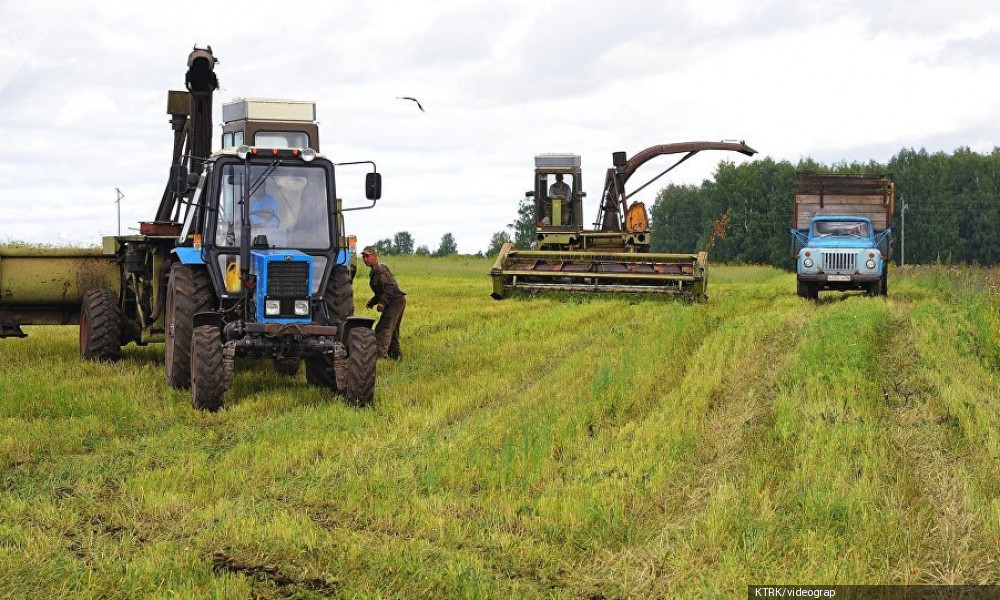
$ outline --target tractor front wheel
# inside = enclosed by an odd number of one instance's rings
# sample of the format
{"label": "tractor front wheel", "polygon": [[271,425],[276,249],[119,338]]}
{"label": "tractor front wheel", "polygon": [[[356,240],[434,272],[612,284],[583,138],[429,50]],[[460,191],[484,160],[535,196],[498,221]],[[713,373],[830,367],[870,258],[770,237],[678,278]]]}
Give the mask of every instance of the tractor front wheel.
{"label": "tractor front wheel", "polygon": [[366,407],[373,403],[376,377],[376,365],[378,354],[375,333],[371,329],[363,328],[356,328],[351,330],[349,337],[346,376],[346,399],[351,405]]}
{"label": "tractor front wheel", "polygon": [[121,354],[122,320],[116,294],[110,289],[98,288],[87,291],[83,298],[80,317],[79,338],[80,356],[87,360],[102,362],[114,362],[120,360]]}
{"label": "tractor front wheel", "polygon": [[225,394],[228,389],[230,378],[227,374],[220,329],[212,325],[204,325],[196,328],[193,333],[190,351],[191,361],[190,367],[192,404],[197,410],[217,411],[223,404]]}
{"label": "tractor front wheel", "polygon": [[206,268],[179,264],[175,264],[171,269],[168,282],[165,322],[165,359],[166,381],[171,387],[182,389],[189,387],[191,383],[191,355],[193,320],[196,314],[210,309],[213,297],[212,284]]}
{"label": "tractor front wheel", "polygon": [[[354,301],[352,276],[347,267],[340,265],[335,265],[324,292],[324,301],[328,317],[326,324],[336,326],[342,330],[345,320],[354,315]],[[335,361],[331,356],[322,355],[306,359],[306,381],[311,385],[333,389],[339,392],[343,391],[342,386],[337,385],[335,373]]]}

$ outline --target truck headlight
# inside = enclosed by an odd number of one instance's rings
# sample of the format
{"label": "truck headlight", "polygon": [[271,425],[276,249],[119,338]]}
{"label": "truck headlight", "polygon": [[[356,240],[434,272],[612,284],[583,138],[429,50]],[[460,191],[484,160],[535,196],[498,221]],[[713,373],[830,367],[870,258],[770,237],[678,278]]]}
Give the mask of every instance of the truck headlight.
{"label": "truck headlight", "polygon": [[294,311],[297,316],[305,316],[309,314],[309,302],[306,300],[296,300],[294,303]]}
{"label": "truck headlight", "polygon": [[876,267],[876,263],[874,260],[870,259],[865,263],[868,269],[875,269]]}
{"label": "truck headlight", "polygon": [[803,261],[803,266],[807,268],[810,268],[814,266],[814,261],[810,258],[805,258]]}
{"label": "truck headlight", "polygon": [[265,300],[265,315],[278,315],[280,312],[280,301],[276,300]]}

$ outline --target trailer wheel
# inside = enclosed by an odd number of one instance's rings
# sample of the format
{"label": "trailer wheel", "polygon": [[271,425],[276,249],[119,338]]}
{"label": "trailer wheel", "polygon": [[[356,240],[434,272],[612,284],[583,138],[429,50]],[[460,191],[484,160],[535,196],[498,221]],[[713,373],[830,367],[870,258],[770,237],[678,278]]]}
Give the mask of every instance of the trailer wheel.
{"label": "trailer wheel", "polygon": [[213,297],[212,284],[206,269],[176,263],[171,269],[168,282],[165,322],[165,359],[166,381],[171,387],[182,389],[191,386],[191,352],[193,320],[195,314],[210,309]]}
{"label": "trailer wheel", "polygon": [[83,359],[101,362],[115,362],[121,358],[122,319],[116,295],[112,290],[105,288],[96,288],[86,292],[83,298],[80,317],[79,336],[80,355]]}
{"label": "trailer wheel", "polygon": [[301,361],[299,358],[276,358],[274,361],[274,367],[275,371],[284,376],[293,377],[297,375],[300,369]]}
{"label": "trailer wheel", "polygon": [[363,328],[356,328],[351,330],[349,337],[346,379],[346,399],[351,405],[366,407],[373,403],[376,377],[377,347],[375,333],[371,329]]}
{"label": "trailer wheel", "polygon": [[[354,316],[353,279],[348,267],[336,264],[325,289],[324,300],[329,318],[326,324],[341,328],[348,317]],[[306,359],[306,381],[311,385],[344,391],[337,386],[335,374],[334,359],[325,355]]]}
{"label": "trailer wheel", "polygon": [[223,404],[224,397],[231,379],[227,375],[220,329],[213,325],[204,325],[196,328],[193,332],[190,353],[191,360],[190,369],[192,406],[198,410],[217,411]]}

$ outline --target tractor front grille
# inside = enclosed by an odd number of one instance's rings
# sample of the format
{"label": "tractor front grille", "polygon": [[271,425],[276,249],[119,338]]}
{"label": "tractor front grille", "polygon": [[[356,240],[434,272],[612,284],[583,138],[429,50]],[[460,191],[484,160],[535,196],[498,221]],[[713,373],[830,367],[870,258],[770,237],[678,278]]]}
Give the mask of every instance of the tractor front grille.
{"label": "tractor front grille", "polygon": [[857,253],[853,251],[824,251],[823,256],[823,271],[848,271],[852,272],[856,271],[856,267]]}
{"label": "tractor front grille", "polygon": [[304,299],[309,297],[309,263],[302,261],[273,261],[267,263],[267,297],[276,299],[285,298]]}

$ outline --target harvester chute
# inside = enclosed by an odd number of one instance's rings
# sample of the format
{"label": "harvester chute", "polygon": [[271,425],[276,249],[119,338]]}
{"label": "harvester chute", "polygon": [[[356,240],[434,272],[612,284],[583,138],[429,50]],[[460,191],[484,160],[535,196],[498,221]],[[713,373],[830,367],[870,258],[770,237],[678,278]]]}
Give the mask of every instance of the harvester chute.
{"label": "harvester chute", "polygon": [[[660,294],[678,295],[698,301],[707,301],[708,262],[706,252],[679,254],[650,252],[651,234],[648,214],[642,202],[628,202],[631,197],[702,150],[734,151],[750,156],[757,152],[742,142],[686,142],[649,147],[628,159],[624,152],[613,153],[613,167],[607,171],[599,212],[593,230],[582,230],[582,175],[579,156],[570,154],[543,154],[535,157],[535,188],[525,195],[534,199],[536,230],[534,247],[529,250],[513,249],[509,243],[503,247],[490,273],[493,283],[492,298],[502,299],[512,292],[536,293],[549,291]],[[655,157],[682,153],[681,158],[646,183],[627,194],[625,185],[639,167]]]}

